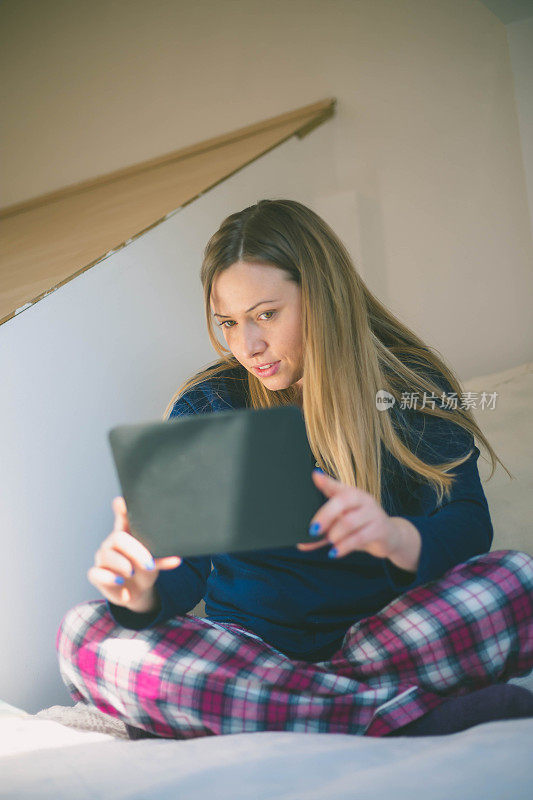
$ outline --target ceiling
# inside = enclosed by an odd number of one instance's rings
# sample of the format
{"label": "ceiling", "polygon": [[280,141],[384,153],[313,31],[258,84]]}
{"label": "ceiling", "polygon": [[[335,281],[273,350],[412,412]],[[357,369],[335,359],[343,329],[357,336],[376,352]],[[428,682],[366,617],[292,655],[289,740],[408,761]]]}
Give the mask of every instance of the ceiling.
{"label": "ceiling", "polygon": [[533,16],[533,0],[480,0],[490,10],[505,24],[526,19]]}

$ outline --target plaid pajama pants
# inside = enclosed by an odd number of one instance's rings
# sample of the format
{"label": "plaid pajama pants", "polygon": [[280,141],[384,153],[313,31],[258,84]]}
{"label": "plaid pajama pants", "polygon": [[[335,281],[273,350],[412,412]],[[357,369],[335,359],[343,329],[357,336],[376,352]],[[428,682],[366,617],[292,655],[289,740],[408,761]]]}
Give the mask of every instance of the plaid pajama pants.
{"label": "plaid pajama pants", "polygon": [[340,647],[329,660],[314,663],[291,659],[242,626],[185,615],[137,632],[115,624],[102,599],[77,604],[62,619],[56,639],[61,677],[74,700],[87,703],[129,724],[162,737],[185,739],[210,735],[265,731],[328,732],[382,737],[420,717],[449,698],[529,673],[533,667],[533,557],[522,551],[502,550],[478,555],[450,569],[441,578],[404,592],[376,614],[358,621],[348,629]]}

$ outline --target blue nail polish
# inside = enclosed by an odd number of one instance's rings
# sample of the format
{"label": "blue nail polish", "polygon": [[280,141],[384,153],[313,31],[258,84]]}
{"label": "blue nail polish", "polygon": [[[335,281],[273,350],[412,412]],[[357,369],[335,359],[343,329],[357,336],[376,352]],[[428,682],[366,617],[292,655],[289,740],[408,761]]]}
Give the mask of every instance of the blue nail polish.
{"label": "blue nail polish", "polygon": [[311,524],[309,528],[309,535],[314,536],[318,536],[320,532],[320,523],[316,522],[312,524]]}
{"label": "blue nail polish", "polygon": [[321,472],[319,473],[325,474],[323,470],[319,467],[315,467],[314,471],[317,472]]}
{"label": "blue nail polish", "polygon": [[335,558],[338,554],[338,552],[336,548],[334,547],[330,549],[330,550],[328,553],[328,557],[331,558]]}
{"label": "blue nail polish", "polygon": [[121,576],[117,575],[116,577],[115,575],[115,583],[120,584],[124,584],[124,578]]}
{"label": "blue nail polish", "polygon": [[152,557],[149,562],[148,560],[145,565],[145,568],[149,570],[153,570],[155,567],[155,562]]}

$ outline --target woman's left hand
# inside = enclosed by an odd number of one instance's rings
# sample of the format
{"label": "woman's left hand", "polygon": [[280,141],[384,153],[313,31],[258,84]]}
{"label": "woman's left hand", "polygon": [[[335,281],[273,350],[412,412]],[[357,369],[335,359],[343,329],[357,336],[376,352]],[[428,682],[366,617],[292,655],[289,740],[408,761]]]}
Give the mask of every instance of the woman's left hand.
{"label": "woman's left hand", "polygon": [[328,475],[314,470],[312,474],[314,482],[318,489],[329,498],[320,508],[310,521],[310,527],[315,523],[320,523],[319,535],[324,537],[320,541],[298,544],[297,548],[304,551],[314,550],[333,543],[337,557],[342,557],[353,551],[365,551],[378,558],[390,558],[397,551],[401,544],[401,532],[394,519],[387,514],[371,494],[361,489],[344,484]]}

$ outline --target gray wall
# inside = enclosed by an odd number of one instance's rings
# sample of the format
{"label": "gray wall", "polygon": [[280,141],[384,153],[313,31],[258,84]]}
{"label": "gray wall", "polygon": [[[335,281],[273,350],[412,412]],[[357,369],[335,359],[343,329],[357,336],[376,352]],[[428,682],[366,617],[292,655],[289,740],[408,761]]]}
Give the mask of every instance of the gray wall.
{"label": "gray wall", "polygon": [[[181,381],[216,357],[206,334],[199,271],[204,244],[226,215],[265,196],[289,196],[317,207],[323,202],[320,193],[331,165],[328,156],[335,133],[335,123],[329,123],[301,141],[294,139],[267,155],[107,259],[0,327],[0,371],[9,390],[0,393],[0,438],[2,442],[0,524],[3,554],[0,572],[4,657],[0,663],[0,697],[33,713],[48,705],[70,702],[59,676],[53,643],[62,615],[76,602],[101,597],[85,576],[98,546],[113,528],[112,498],[120,492],[107,440],[107,431],[116,424],[161,418],[167,403]],[[330,214],[330,222],[341,232],[344,221]]]}
{"label": "gray wall", "polygon": [[[330,0],[326,3],[309,0],[262,0],[177,2],[173,0],[73,3],[68,0],[5,0],[0,5],[0,54],[4,95],[0,206],[144,159],[332,95],[340,101],[331,154],[332,170],[322,191],[353,194],[352,227],[358,227],[363,268],[384,300],[391,299],[438,348],[458,355],[457,367],[468,376],[513,366],[531,358],[533,347],[533,248],[524,165],[506,26],[478,0]],[[530,61],[518,56],[512,63],[521,86],[531,84]],[[429,293],[439,307],[421,301]],[[465,325],[468,329],[468,348],[464,347]]]}
{"label": "gray wall", "polygon": [[521,140],[524,168],[527,190],[531,228],[533,232],[533,93],[532,89],[533,81],[533,16],[522,21],[509,23],[506,27],[514,81],[515,95]]}

